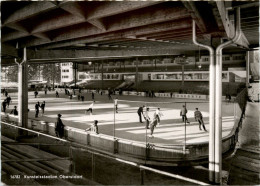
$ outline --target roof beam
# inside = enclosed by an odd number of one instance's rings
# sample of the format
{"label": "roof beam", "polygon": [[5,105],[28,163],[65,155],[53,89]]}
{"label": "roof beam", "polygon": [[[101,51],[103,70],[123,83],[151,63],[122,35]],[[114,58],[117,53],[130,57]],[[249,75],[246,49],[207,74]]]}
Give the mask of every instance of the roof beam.
{"label": "roof beam", "polygon": [[122,58],[132,56],[144,56],[165,55],[179,55],[180,51],[176,50],[176,48],[174,49],[166,49],[168,50],[163,49],[135,50],[97,50],[45,50],[38,50],[36,51],[32,50],[28,50],[28,52],[27,56],[29,60],[29,64],[31,62],[45,62],[49,61],[50,62],[72,60],[70,61],[76,60],[81,61],[88,60],[92,58],[105,58],[103,59],[114,57]]}
{"label": "roof beam", "polygon": [[183,5],[188,9],[191,14],[191,17],[195,20],[197,25],[201,32],[205,32],[203,33],[207,32],[207,29],[202,17],[201,16],[197,8],[196,7],[195,2],[191,1],[182,1]]}
{"label": "roof beam", "polygon": [[51,43],[40,39],[36,39],[28,41],[26,39],[25,41],[21,43],[21,47],[25,47],[25,46],[29,47],[34,46],[46,44],[49,44],[48,49],[49,48],[60,47],[64,47],[81,43],[85,43],[105,40],[112,39],[118,39],[123,38],[127,36],[132,36],[157,32],[160,32],[170,30],[181,29],[190,28],[191,26],[191,21],[190,19],[186,20],[174,21],[170,22],[154,24],[136,28],[134,28],[130,30],[123,30],[119,32],[113,32],[97,36],[94,35],[105,33],[103,31],[94,27],[82,27],[78,28],[78,29],[74,27],[75,29],[60,35],[52,40],[52,42],[56,42],[63,41],[59,43],[50,44]]}
{"label": "roof beam", "polygon": [[[135,2],[130,1],[118,2],[120,1],[117,1],[113,2],[108,2],[104,3],[99,6],[91,7],[91,9],[87,14],[87,19],[97,19],[110,16],[119,14],[131,11],[138,9],[143,8],[161,3],[163,2],[158,1],[133,1]],[[88,2],[89,6],[91,6],[91,2]]]}
{"label": "roof beam", "polygon": [[35,3],[33,2],[26,6],[16,11],[7,18],[8,19],[3,20],[3,26],[7,25],[7,24],[20,21],[26,19],[44,12],[49,10],[52,9],[56,8],[58,7],[54,4],[50,2],[47,1],[43,2],[44,1]]}
{"label": "roof beam", "polygon": [[118,18],[113,21],[108,20],[107,27],[108,31],[112,31],[120,29],[125,29],[130,28],[147,25],[149,24],[153,24],[161,22],[165,22],[190,17],[190,14],[185,8],[181,7],[169,7],[171,8],[154,10],[151,14],[148,10],[146,13],[138,14],[132,14],[126,17],[120,18]]}

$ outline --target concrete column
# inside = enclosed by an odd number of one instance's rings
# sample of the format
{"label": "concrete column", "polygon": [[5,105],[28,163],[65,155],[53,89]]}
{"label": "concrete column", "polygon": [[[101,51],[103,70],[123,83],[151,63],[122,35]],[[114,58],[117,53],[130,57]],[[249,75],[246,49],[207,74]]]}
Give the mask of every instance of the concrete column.
{"label": "concrete column", "polygon": [[216,83],[215,88],[216,86],[215,93],[216,91],[215,100],[216,107],[215,114],[215,183],[219,184],[221,181],[222,175],[221,177],[222,167],[222,52],[218,53],[216,53]]}
{"label": "concrete column", "polygon": [[24,48],[24,52],[23,61],[20,63],[18,63],[18,125],[27,128],[28,126],[28,88],[28,84],[27,67],[26,48]]}
{"label": "concrete column", "polygon": [[248,89],[249,84],[250,74],[250,51],[247,51],[246,54],[246,86]]}
{"label": "concrete column", "polygon": [[213,183],[215,179],[215,173],[214,175],[215,167],[215,83],[216,79],[215,72],[215,54],[212,49],[212,51],[210,53],[210,63],[209,76],[210,74],[209,81],[209,181]]}
{"label": "concrete column", "polygon": [[136,58],[136,72],[135,79],[136,89],[138,92],[138,73],[139,75],[138,69],[139,71],[138,66],[138,58]]}
{"label": "concrete column", "polygon": [[101,63],[101,89],[103,92],[103,60]]}

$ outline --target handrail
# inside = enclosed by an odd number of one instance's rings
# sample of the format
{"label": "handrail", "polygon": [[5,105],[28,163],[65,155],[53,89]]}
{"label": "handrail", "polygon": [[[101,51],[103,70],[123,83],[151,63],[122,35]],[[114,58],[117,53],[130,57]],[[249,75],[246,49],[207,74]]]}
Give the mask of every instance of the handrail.
{"label": "handrail", "polygon": [[29,129],[21,127],[11,124],[1,121],[2,124],[3,122],[3,124],[11,126],[17,128],[30,132],[35,133],[39,135],[41,135],[55,139],[59,140],[64,142],[71,143],[70,141],[56,137],[46,134],[39,132]]}

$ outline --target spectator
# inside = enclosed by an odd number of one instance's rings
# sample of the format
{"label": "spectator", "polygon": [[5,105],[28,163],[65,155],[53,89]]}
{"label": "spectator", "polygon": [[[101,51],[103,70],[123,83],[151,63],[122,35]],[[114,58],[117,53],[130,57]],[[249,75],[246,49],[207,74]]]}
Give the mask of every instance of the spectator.
{"label": "spectator", "polygon": [[13,114],[17,116],[18,115],[17,106],[16,107],[15,105],[13,110],[11,110],[10,114]]}
{"label": "spectator", "polygon": [[63,138],[64,134],[64,129],[65,127],[61,119],[61,116],[63,115],[59,114],[58,115],[57,122],[55,124],[55,132],[57,137]]}
{"label": "spectator", "polygon": [[86,131],[90,131],[96,134],[99,134],[98,129],[98,124],[97,126],[98,122],[97,120],[94,120],[94,122],[91,127],[90,126],[87,130],[86,128]]}

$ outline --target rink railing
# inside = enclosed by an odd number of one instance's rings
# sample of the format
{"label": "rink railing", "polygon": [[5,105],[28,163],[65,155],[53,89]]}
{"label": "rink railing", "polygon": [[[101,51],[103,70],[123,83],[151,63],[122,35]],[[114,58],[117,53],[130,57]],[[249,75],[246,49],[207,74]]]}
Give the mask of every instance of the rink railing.
{"label": "rink railing", "polygon": [[[130,161],[144,164],[159,165],[188,165],[195,164],[208,161],[208,142],[203,142],[179,144],[171,144],[171,145],[155,143],[145,142],[141,142],[130,140],[102,134],[95,134],[84,130],[66,126],[65,129],[65,137],[70,141],[74,142],[96,149],[103,153],[107,153],[112,154],[117,157]],[[225,153],[231,150],[235,147],[238,137],[239,128],[242,122],[242,114],[241,110],[235,102],[235,123],[232,130],[227,136],[222,139],[222,152]],[[55,136],[55,123],[48,123],[44,121],[39,121],[31,119],[28,119],[28,128],[34,130],[50,135]],[[17,116],[2,113],[2,121],[5,121],[9,123],[12,122],[17,124],[18,120]]]}

